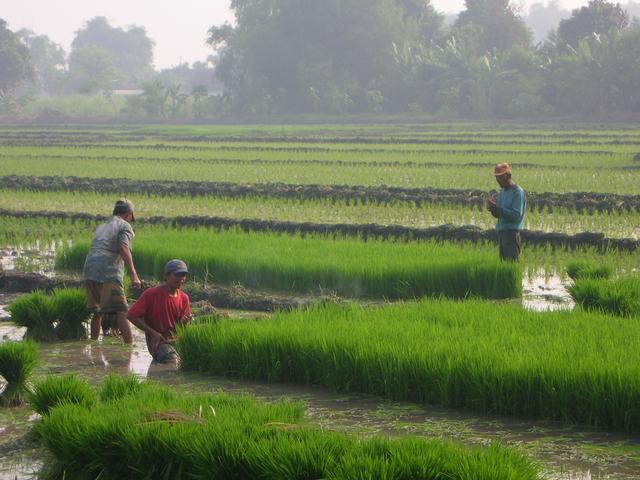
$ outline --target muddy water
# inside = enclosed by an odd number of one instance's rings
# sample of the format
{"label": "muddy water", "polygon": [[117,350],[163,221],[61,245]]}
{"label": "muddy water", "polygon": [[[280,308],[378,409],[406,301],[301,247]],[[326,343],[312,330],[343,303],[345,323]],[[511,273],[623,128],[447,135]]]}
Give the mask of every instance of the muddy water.
{"label": "muddy water", "polygon": [[60,247],[60,243],[53,243],[46,245],[36,242],[35,244],[22,247],[17,247],[7,246],[0,248],[0,270],[13,271],[35,272],[50,276],[54,274],[53,269],[56,251]]}
{"label": "muddy water", "polygon": [[522,303],[523,307],[530,310],[543,311],[561,310],[574,308],[575,304],[567,289],[568,280],[564,279],[557,275],[546,276],[540,272],[533,276],[528,276],[526,273],[523,280],[523,290]]}
{"label": "muddy water", "polygon": [[[596,479],[627,480],[640,478],[640,437],[633,438],[609,432],[600,432],[552,423],[521,421],[499,417],[471,415],[459,411],[407,403],[388,402],[376,397],[360,395],[345,395],[308,387],[238,381],[183,372],[174,365],[163,365],[152,362],[144,343],[144,337],[136,332],[134,347],[125,347],[118,338],[107,337],[96,343],[85,341],[44,345],[40,348],[43,361],[35,376],[75,372],[96,384],[109,372],[129,373],[173,385],[185,391],[207,391],[248,392],[266,400],[286,396],[307,402],[307,418],[323,428],[365,435],[414,436],[448,439],[476,445],[499,441],[519,448],[542,465],[545,479],[560,480]],[[26,408],[0,411],[0,479],[31,479],[44,461],[45,451],[28,435],[29,425],[38,418]],[[0,324],[0,338],[19,339],[24,331],[6,322]],[[231,313],[235,316],[252,316],[247,313]]]}

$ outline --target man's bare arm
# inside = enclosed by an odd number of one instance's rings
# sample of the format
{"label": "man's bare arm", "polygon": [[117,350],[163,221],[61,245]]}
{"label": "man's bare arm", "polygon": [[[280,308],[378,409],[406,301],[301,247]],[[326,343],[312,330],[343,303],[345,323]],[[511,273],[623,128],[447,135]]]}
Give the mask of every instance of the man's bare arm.
{"label": "man's bare arm", "polygon": [[151,337],[151,344],[154,352],[161,343],[166,340],[164,336],[159,332],[154,329],[145,322],[143,318],[136,318],[129,316],[126,318],[138,328],[143,331]]}

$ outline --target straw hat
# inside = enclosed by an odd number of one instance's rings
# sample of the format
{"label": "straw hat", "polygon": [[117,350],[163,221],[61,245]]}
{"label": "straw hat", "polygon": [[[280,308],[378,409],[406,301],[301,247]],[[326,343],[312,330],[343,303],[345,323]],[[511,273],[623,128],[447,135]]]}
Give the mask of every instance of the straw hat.
{"label": "straw hat", "polygon": [[494,176],[501,176],[507,174],[511,174],[512,172],[511,166],[507,163],[499,163],[501,164],[497,164],[494,170]]}

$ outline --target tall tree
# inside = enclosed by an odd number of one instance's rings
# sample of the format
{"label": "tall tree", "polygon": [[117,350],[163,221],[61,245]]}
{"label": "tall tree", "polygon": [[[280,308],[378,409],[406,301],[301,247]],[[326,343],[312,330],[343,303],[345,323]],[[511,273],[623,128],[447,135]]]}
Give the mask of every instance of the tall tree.
{"label": "tall tree", "polygon": [[24,82],[33,78],[33,67],[30,60],[29,50],[20,40],[19,36],[7,28],[7,23],[2,19],[0,19],[0,98],[12,96],[16,88]]}
{"label": "tall tree", "polygon": [[606,35],[614,31],[620,31],[627,27],[629,23],[629,18],[627,13],[619,3],[614,4],[605,0],[591,0],[586,6],[573,10],[571,17],[561,21],[558,28],[557,37],[560,42],[571,46],[577,48],[581,40],[595,35]]}
{"label": "tall tree", "polygon": [[640,97],[637,86],[640,81],[640,27],[634,27],[621,32],[613,30],[609,35],[597,36],[591,39],[582,39],[576,48],[572,48],[561,54],[551,66],[551,77],[549,83],[549,93],[554,96],[548,100],[555,106],[558,113],[575,113],[600,116],[609,115],[614,112],[640,112]]}
{"label": "tall tree", "polygon": [[474,44],[477,53],[482,54],[489,52],[502,52],[514,47],[530,48],[532,34],[509,0],[465,0],[466,9],[460,13],[453,27],[453,34],[462,37],[467,37]]}
{"label": "tall tree", "polygon": [[72,81],[76,86],[80,93],[94,93],[102,90],[108,92],[112,90],[120,79],[120,71],[115,67],[112,53],[104,48],[94,45],[90,45],[80,48],[74,48],[69,58],[69,70]]}
{"label": "tall tree", "polygon": [[[393,46],[409,39],[415,40],[431,34],[429,24],[438,24],[438,15],[430,9],[429,1],[365,0],[326,0],[319,2],[304,0],[233,0],[231,5],[236,15],[236,26],[213,27],[210,31],[209,43],[219,49],[218,75],[235,98],[240,108],[266,110],[280,109],[291,112],[304,112],[320,110],[337,112],[366,110],[370,103],[371,91],[379,90],[393,68]],[[433,13],[435,20],[428,18]]]}
{"label": "tall tree", "polygon": [[33,32],[29,30],[24,29],[17,32],[23,42],[29,49],[31,59],[34,69],[34,79],[37,86],[41,89],[48,93],[60,93],[64,80],[66,60],[66,55],[64,49],[59,45],[51,41],[49,37],[45,35],[37,35]]}
{"label": "tall tree", "polygon": [[139,26],[132,26],[126,29],[111,26],[105,17],[96,17],[85,24],[84,28],[78,31],[72,43],[72,52],[89,47],[97,47],[109,53],[113,61],[113,65],[119,72],[118,76],[122,79],[120,86],[127,87],[137,86],[143,81],[151,77],[153,73],[152,65],[153,57],[153,40],[149,39],[144,28]]}
{"label": "tall tree", "polygon": [[406,16],[416,22],[420,36],[419,40],[426,44],[438,39],[442,33],[444,17],[438,13],[432,5],[430,0],[397,0],[399,4],[403,7]]}

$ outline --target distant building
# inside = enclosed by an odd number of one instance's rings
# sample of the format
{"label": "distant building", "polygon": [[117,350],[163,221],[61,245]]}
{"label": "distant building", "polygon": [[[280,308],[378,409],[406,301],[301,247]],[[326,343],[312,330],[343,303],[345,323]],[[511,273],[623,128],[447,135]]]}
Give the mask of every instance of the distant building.
{"label": "distant building", "polygon": [[144,90],[140,89],[116,89],[111,92],[113,95],[130,96],[135,96],[140,95],[144,93]]}

